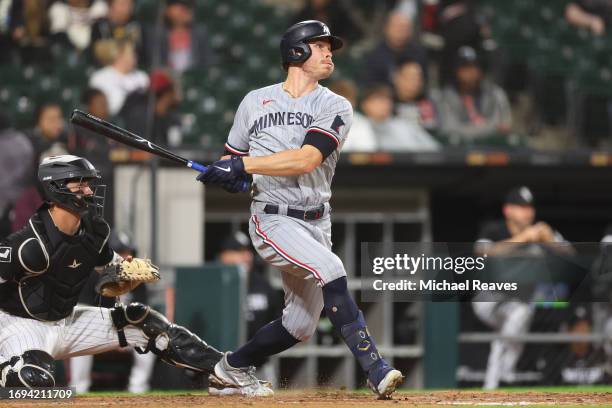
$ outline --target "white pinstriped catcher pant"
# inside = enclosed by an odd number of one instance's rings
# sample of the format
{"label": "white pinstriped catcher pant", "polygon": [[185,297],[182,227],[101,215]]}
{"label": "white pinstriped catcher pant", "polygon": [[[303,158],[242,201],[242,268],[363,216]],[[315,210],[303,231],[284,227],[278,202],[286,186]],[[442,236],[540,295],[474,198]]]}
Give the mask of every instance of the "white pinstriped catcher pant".
{"label": "white pinstriped catcher pant", "polygon": [[[322,286],[347,274],[339,257],[331,251],[331,222],[328,204],[323,217],[317,220],[305,221],[279,214],[264,214],[263,209],[265,203],[254,202],[251,207],[252,213],[249,225],[249,231],[254,247],[262,258],[280,270],[285,294],[285,306],[282,317],[282,323],[289,333],[297,339],[304,341],[311,337],[315,330],[323,307]],[[283,206],[279,206],[281,214],[283,213]]]}
{"label": "white pinstriped catcher pant", "polygon": [[[113,325],[109,309],[90,306],[76,306],[72,314],[66,318],[55,322],[46,322],[14,316],[0,310],[0,363],[10,360],[14,356],[19,356],[28,350],[43,350],[58,360],[75,356],[101,353],[115,349],[119,346],[117,332]],[[128,325],[124,329],[127,342],[131,346],[146,347],[148,339],[140,329]]]}

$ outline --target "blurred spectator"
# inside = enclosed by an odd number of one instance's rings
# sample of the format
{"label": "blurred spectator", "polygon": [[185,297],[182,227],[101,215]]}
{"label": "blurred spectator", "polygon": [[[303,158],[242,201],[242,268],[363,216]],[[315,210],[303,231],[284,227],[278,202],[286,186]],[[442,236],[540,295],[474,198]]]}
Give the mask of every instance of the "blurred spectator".
{"label": "blurred spectator", "polygon": [[[81,128],[72,126],[73,131],[69,136],[69,141],[68,146],[70,151],[77,155],[88,158],[100,172],[107,185],[105,196],[105,204],[104,209],[105,215],[105,219],[112,227],[114,224],[114,163],[111,159],[111,149],[115,144],[113,140],[89,132]],[[84,106],[84,110],[99,118],[106,120],[110,120],[107,98],[103,92],[94,88],[89,88],[82,93],[81,102]]]}
{"label": "blurred spectator", "polygon": [[109,0],[109,5],[108,16],[95,21],[92,28],[92,38],[91,43],[93,54],[99,62],[100,59],[97,56],[96,49],[102,47],[101,53],[106,46],[104,44],[109,41],[129,41],[134,45],[138,55],[141,60],[143,59],[143,35],[140,23],[133,18],[134,0]]}
{"label": "blurred spectator", "polygon": [[4,52],[0,53],[0,64],[6,64],[11,61],[13,44],[10,28],[10,4],[9,2],[8,7],[4,8],[0,7],[0,49],[5,50]]}
{"label": "blurred spectator", "polygon": [[222,243],[220,252],[218,258],[221,263],[227,265],[236,265],[242,271],[248,275],[248,290],[246,306],[247,312],[248,337],[251,338],[257,330],[280,315],[282,308],[280,294],[270,284],[263,272],[257,268],[255,255],[252,249],[250,239],[245,233],[238,231],[225,238]]}
{"label": "blurred spectator", "polygon": [[510,133],[512,124],[510,107],[507,96],[504,90],[486,79],[476,52],[473,48],[465,46],[458,50],[454,65],[454,80],[452,84],[446,85],[436,99],[436,106],[438,107],[442,133],[453,137],[458,136],[461,142],[470,142],[490,136]]}
{"label": "blurred spectator", "polygon": [[[130,373],[128,388],[129,393],[143,393],[150,390],[150,382],[157,356],[152,352],[140,354],[133,348],[123,350],[133,353],[133,363]],[[80,394],[89,392],[91,385],[91,371],[93,367],[94,354],[70,358],[70,386],[75,387],[76,392]],[[92,270],[90,278],[82,289],[78,304],[102,307],[113,307],[115,299],[103,297],[94,290],[100,274]],[[124,259],[130,256],[136,256],[136,250],[129,236],[124,231],[113,231],[109,240],[109,247]],[[147,287],[142,283],[132,291],[121,296],[120,301],[126,304],[137,302],[148,304]]]}
{"label": "blurred spectator", "polygon": [[[601,364],[602,360],[605,360],[605,352],[599,348],[595,348],[591,342],[586,341],[582,342],[576,341],[569,344],[565,351],[564,366],[561,371],[561,379],[564,384],[570,384],[591,385],[604,383],[605,375],[605,368]],[[592,304],[587,304],[575,306],[567,328],[568,334],[581,335],[589,335],[593,334],[593,329],[588,309]]]}
{"label": "blurred spectator", "polygon": [[0,168],[2,172],[2,177],[0,177],[0,209],[0,239],[5,237],[12,232],[11,224],[9,215],[14,204],[22,192],[29,184],[32,178],[32,166],[34,151],[30,142],[24,134],[10,127],[8,119],[4,114],[0,113]]}
{"label": "blurred spectator", "polygon": [[87,88],[83,93],[81,99],[82,104],[86,107],[87,111],[97,117],[106,120],[108,120],[110,117],[108,101],[105,94],[101,90],[93,88]]}
{"label": "blurred spectator", "polygon": [[64,1],[57,1],[49,8],[49,18],[51,25],[50,30],[52,35],[60,42],[71,46],[77,50],[82,51],[89,47],[91,40],[91,32],[92,26],[95,20],[106,16],[108,9],[106,1],[102,0],[68,0]]}
{"label": "blurred spectator", "polygon": [[293,19],[293,23],[296,23],[307,20],[316,20],[321,21],[328,25],[335,35],[347,40],[353,42],[362,37],[363,33],[360,27],[353,21],[352,16],[353,12],[351,6],[347,7],[347,2],[340,1],[320,0],[307,0],[304,6]]}
{"label": "blurred spectator", "polygon": [[22,60],[26,63],[40,63],[48,60],[50,54],[48,50],[50,27],[48,16],[48,6],[49,2],[45,0],[13,0],[10,7],[9,24],[9,28],[11,37],[14,43],[18,46]]}
{"label": "blurred spectator", "polygon": [[35,112],[35,126],[33,130],[28,133],[35,153],[35,163],[33,163],[33,169],[37,169],[40,162],[43,158],[48,156],[66,154],[67,152],[67,136],[65,130],[65,123],[62,109],[59,104],[53,102],[50,102],[39,105]]}
{"label": "blurred spectator", "polygon": [[354,82],[350,80],[336,80],[330,84],[329,89],[335,93],[344,97],[350,102],[354,110],[353,120],[349,134],[342,147],[342,152],[375,152],[377,148],[376,136],[370,122],[364,115],[357,111],[358,91]]}
{"label": "blurred spectator", "polygon": [[365,57],[365,80],[367,84],[376,84],[380,83],[392,85],[393,79],[393,74],[399,61],[410,58],[418,62],[426,73],[427,66],[427,58],[425,49],[418,43],[414,37],[413,20],[403,13],[398,11],[394,11],[389,14],[384,29],[384,39]]}
{"label": "blurred spectator", "polygon": [[[124,107],[119,115],[123,120],[127,129],[139,135],[148,135],[148,129],[152,129],[152,139],[157,143],[174,146],[179,145],[182,141],[182,137],[180,125],[180,119],[175,108],[180,104],[180,96],[173,80],[168,73],[162,70],[156,70],[150,74],[150,91],[152,96],[147,92],[135,92],[129,96]],[[150,103],[152,103],[153,115],[153,123],[151,127],[147,127],[147,121]]]}
{"label": "blurred spectator", "polygon": [[[81,156],[86,157],[93,162],[98,170],[102,161],[108,161],[111,140],[107,138],[98,136],[75,133],[69,136],[69,146],[70,150]],[[107,99],[105,95],[101,90],[93,88],[89,88],[82,92],[81,102],[84,107],[85,111],[103,120],[109,120],[110,118]]]}
{"label": "blurred spectator", "polygon": [[123,106],[128,95],[133,92],[145,90],[149,85],[149,78],[145,72],[137,69],[137,58],[133,44],[128,41],[121,41],[112,43],[109,56],[111,64],[94,72],[91,77],[89,83],[91,87],[99,89],[103,91],[108,101],[109,109],[111,116],[117,115]]}
{"label": "blurred spectator", "polygon": [[370,122],[376,136],[378,149],[382,151],[431,151],[439,149],[439,144],[425,131],[419,126],[393,116],[393,98],[391,89],[385,85],[378,85],[365,90],[360,107]]}
{"label": "blurred spectator", "polygon": [[433,102],[427,97],[426,92],[423,72],[421,66],[416,61],[408,59],[400,64],[395,72],[393,77],[396,100],[396,112],[398,117],[406,120],[410,123],[424,128],[429,132],[433,132],[437,130],[438,124],[437,111]]}
{"label": "blurred spectator", "polygon": [[[482,227],[476,242],[476,251],[477,255],[503,256],[524,254],[531,249],[530,245],[542,243],[566,242],[559,232],[555,231],[545,222],[535,222],[534,198],[532,193],[525,185],[511,190],[507,193],[502,208],[504,219],[487,223]],[[483,292],[476,295],[472,304],[474,312],[479,319],[501,335],[517,337],[527,333],[535,310],[531,304],[519,300],[507,299],[501,294]],[[492,340],[487,366],[484,385],[484,389],[496,389],[501,381],[514,382],[516,364],[523,350],[523,342],[502,339]],[[570,246],[557,248],[549,247],[553,250],[569,251]],[[539,253],[537,246],[529,253]]]}
{"label": "blurred spectator", "polygon": [[490,36],[490,28],[484,23],[484,19],[478,15],[476,5],[474,0],[441,0],[439,16],[439,32],[444,41],[444,47],[442,51],[440,63],[440,78],[442,83],[446,84],[452,81],[453,73],[453,62],[459,48],[463,46],[469,46],[477,50],[481,50],[482,43],[485,38]]}
{"label": "blurred spectator", "polygon": [[[593,276],[596,278],[593,283],[593,293],[596,298],[603,299],[612,299],[612,224],[608,224],[605,228],[603,237],[600,242],[600,253],[593,265]],[[600,302],[593,304],[594,314],[595,326],[598,327],[604,337],[601,347],[604,354],[604,369],[609,380],[612,379],[612,301],[607,303]]]}
{"label": "blurred spectator", "polygon": [[209,36],[203,24],[194,24],[194,0],[168,0],[165,9],[165,24],[162,30],[151,29],[147,37],[151,39],[150,43],[157,45],[161,64],[178,73],[194,68],[205,68],[215,63],[215,57],[209,45]]}
{"label": "blurred spectator", "polygon": [[27,222],[29,218],[43,202],[43,195],[40,189],[40,184],[37,179],[37,171],[39,163],[46,157],[65,154],[68,154],[67,139],[62,109],[58,104],[51,102],[42,104],[35,110],[35,127],[27,133],[31,145],[33,150],[33,157],[28,163],[30,170],[30,179],[24,185],[24,189],[16,201],[14,206],[12,224],[12,231],[20,230]]}
{"label": "blurred spectator", "polygon": [[612,22],[612,1],[608,0],[575,0],[566,5],[565,16],[568,23],[579,28],[585,28],[589,30],[594,34],[599,36],[604,34]]}

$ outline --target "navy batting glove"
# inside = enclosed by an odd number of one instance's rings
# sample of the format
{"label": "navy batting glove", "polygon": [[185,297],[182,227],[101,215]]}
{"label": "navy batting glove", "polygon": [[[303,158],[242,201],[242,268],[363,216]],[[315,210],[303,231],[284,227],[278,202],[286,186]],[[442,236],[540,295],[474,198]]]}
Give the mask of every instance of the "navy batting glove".
{"label": "navy batting glove", "polygon": [[207,170],[199,175],[196,179],[206,184],[220,184],[238,179],[245,179],[247,175],[244,169],[244,164],[240,156],[233,156],[229,159],[223,160],[219,160],[210,165]]}
{"label": "navy batting glove", "polygon": [[242,178],[240,179],[235,179],[235,180],[222,183],[220,185],[224,190],[230,193],[238,193],[247,192],[250,190],[251,182],[248,180]]}

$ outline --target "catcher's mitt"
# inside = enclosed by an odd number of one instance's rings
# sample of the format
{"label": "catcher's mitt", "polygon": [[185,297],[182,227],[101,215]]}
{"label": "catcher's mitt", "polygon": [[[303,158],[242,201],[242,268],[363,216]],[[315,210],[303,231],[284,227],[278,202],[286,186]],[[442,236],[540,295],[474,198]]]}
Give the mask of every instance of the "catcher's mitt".
{"label": "catcher's mitt", "polygon": [[156,282],[160,279],[159,268],[151,263],[151,260],[139,258],[128,258],[119,263],[109,264],[103,271],[100,276],[96,285],[96,291],[103,296],[108,297],[116,297],[129,292],[142,283]]}

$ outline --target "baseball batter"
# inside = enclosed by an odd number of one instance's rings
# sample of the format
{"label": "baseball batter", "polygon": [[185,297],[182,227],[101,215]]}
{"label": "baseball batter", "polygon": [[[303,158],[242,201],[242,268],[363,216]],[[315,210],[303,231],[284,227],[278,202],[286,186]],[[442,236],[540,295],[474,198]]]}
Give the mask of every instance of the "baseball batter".
{"label": "baseball batter", "polygon": [[246,181],[252,176],[252,196],[250,233],[253,244],[263,259],[281,270],[286,305],[282,317],[259,330],[249,342],[234,352],[227,354],[215,367],[215,378],[230,385],[250,389],[253,395],[269,395],[271,391],[254,378],[250,366],[257,365],[264,357],[279,353],[312,336],[323,309],[367,375],[369,387],[382,398],[390,396],[403,378],[402,374],[390,366],[380,355],[367,329],[363,315],[349,294],[345,269],[340,259],[332,252],[330,211],[331,183],[342,146],[350,129],[353,114],[350,102],[317,83],[333,73],[332,52],[343,45],[342,40],[332,35],[328,27],[319,21],[309,20],[294,25],[285,32],[280,44],[283,66],[288,73],[285,82],[258,89],[247,94],[239,106],[225,147],[228,154],[212,165],[197,178],[206,184],[217,184],[230,192],[241,192]]}
{"label": "baseball batter", "polygon": [[0,241],[0,362],[0,387],[51,387],[55,385],[54,360],[75,356],[99,353],[128,345],[153,352],[169,364],[209,374],[223,355],[183,327],[172,324],[161,314],[140,303],[118,304],[112,308],[101,308],[89,306],[76,306],[81,290],[88,279],[93,268],[114,264],[119,257],[108,248],[110,228],[101,216],[103,205],[102,185],[94,185],[101,181],[99,173],[88,160],[75,156],[66,155],[45,159],[39,167],[38,177],[43,186],[47,201],[30,219],[26,227]]}

